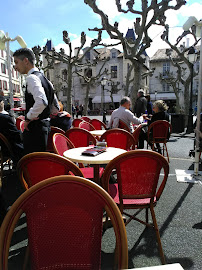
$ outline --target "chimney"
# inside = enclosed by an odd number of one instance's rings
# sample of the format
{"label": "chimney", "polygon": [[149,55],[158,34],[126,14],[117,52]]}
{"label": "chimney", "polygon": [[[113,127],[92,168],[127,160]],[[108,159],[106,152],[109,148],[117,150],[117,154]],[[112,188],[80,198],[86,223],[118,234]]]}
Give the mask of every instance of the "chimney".
{"label": "chimney", "polygon": [[74,50],[74,56],[76,56],[78,52],[79,47],[75,47]]}

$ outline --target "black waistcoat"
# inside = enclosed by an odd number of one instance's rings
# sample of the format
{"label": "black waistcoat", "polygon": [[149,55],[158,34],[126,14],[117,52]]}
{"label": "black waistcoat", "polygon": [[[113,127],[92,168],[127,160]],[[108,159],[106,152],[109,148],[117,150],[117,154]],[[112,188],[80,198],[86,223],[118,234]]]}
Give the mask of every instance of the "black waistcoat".
{"label": "black waistcoat", "polygon": [[[48,101],[48,105],[39,116],[38,116],[40,120],[48,118],[50,115],[50,111],[51,105],[53,101],[54,94],[53,92],[53,88],[49,81],[48,80],[42,73],[38,71],[35,71],[31,73],[34,74],[41,80],[42,87],[43,87]],[[33,106],[35,102],[32,94],[27,92],[27,86],[26,89],[25,93],[26,111],[26,115],[32,106],[33,108]]]}

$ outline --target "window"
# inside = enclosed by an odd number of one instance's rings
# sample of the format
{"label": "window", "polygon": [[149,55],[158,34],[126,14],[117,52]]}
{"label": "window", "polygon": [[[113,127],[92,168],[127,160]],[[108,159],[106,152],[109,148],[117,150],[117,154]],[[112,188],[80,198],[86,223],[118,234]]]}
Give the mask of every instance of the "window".
{"label": "window", "polygon": [[85,58],[88,60],[90,60],[90,51],[89,51],[85,54]]}
{"label": "window", "polygon": [[117,78],[117,66],[111,66],[111,78]]}
{"label": "window", "polygon": [[3,63],[1,63],[1,69],[2,73],[6,74],[6,65]]}
{"label": "window", "polygon": [[12,68],[12,76],[14,79],[14,68]]}
{"label": "window", "polygon": [[170,85],[166,83],[163,83],[162,86],[162,91],[165,92],[169,92],[170,90]]}
{"label": "window", "polygon": [[116,52],[112,52],[112,58],[116,58]]}
{"label": "window", "polygon": [[0,90],[4,89],[2,87],[2,81],[0,79]]}
{"label": "window", "polygon": [[7,83],[7,81],[3,81],[3,88],[4,90],[8,90]]}
{"label": "window", "polygon": [[1,57],[4,58],[4,52],[5,51],[1,50]]}
{"label": "window", "polygon": [[170,71],[170,62],[165,62],[167,63],[163,63],[163,74],[164,76],[168,75],[168,74]]}
{"label": "window", "polygon": [[67,80],[67,70],[66,69],[62,71],[62,78],[63,80]]}

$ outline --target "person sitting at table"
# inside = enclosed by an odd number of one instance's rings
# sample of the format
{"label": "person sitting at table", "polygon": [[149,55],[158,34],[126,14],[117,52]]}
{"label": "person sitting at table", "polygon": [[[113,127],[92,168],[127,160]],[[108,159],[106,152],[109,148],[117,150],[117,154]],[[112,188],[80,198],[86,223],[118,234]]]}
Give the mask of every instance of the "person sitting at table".
{"label": "person sitting at table", "polygon": [[[24,151],[21,135],[21,133],[17,128],[12,118],[4,109],[4,97],[2,96],[0,96],[0,133],[2,133],[8,140],[12,148],[12,149],[14,156],[11,157],[14,163],[14,167],[16,165],[19,160],[23,155],[23,149]],[[7,150],[3,144],[2,146],[2,150],[5,155],[9,154],[11,153],[7,153]]]}
{"label": "person sitting at table", "polygon": [[132,123],[136,125],[140,124],[143,122],[143,118],[142,120],[138,118],[129,110],[131,105],[131,101],[129,97],[123,97],[120,103],[120,107],[112,112],[110,122],[109,120],[108,128],[118,128],[119,124],[119,120],[122,120],[129,128],[131,132],[131,134],[134,130]]}
{"label": "person sitting at table", "polygon": [[[139,142],[138,149],[143,149],[144,147],[144,140],[148,141],[147,140],[147,135],[148,127],[150,124],[158,120],[165,120],[169,122],[169,114],[167,113],[168,107],[164,101],[162,100],[158,100],[154,102],[153,107],[154,114],[152,115],[151,119],[147,117],[144,118],[147,120],[148,120],[148,126],[145,127],[142,130],[139,137]],[[160,154],[161,152],[161,151],[159,143],[156,143],[157,149]],[[167,135],[170,136],[170,134]]]}
{"label": "person sitting at table", "polygon": [[[51,116],[50,114],[51,119],[50,122],[51,126],[57,127],[60,128],[66,132],[67,130],[71,128],[72,123],[71,119],[71,115],[67,112],[63,110],[63,104],[59,101],[58,100],[58,104],[54,104],[54,102],[53,102],[51,110]],[[59,104],[59,108],[58,110],[58,106]],[[57,100],[56,98],[55,100]]]}

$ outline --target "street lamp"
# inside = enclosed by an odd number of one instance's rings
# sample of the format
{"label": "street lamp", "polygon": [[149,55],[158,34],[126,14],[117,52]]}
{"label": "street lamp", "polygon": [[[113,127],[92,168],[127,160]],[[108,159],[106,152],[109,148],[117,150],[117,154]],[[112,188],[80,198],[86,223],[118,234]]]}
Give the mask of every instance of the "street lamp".
{"label": "street lamp", "polygon": [[[13,94],[12,78],[11,67],[11,62],[10,51],[9,42],[17,40],[20,45],[22,48],[26,48],[27,46],[25,42],[21,36],[17,36],[13,39],[9,37],[8,33],[5,34],[4,31],[0,30],[0,49],[3,50],[6,48],[7,60],[8,71],[9,79],[9,84],[10,98],[10,102],[11,110],[14,107]],[[7,42],[7,47],[6,45]]]}
{"label": "street lamp", "polygon": [[[200,131],[200,122],[201,104],[202,85],[202,43],[201,41],[200,50],[200,59],[199,78],[199,88],[198,92],[197,111],[197,118],[196,137],[195,155],[194,170],[194,176],[198,176],[199,164],[199,153],[200,155],[199,149]],[[194,24],[196,27],[196,36],[201,38],[202,41],[202,20],[198,21],[194,16],[191,16],[185,23],[183,26],[183,30],[186,31],[188,31]]]}
{"label": "street lamp", "polygon": [[102,89],[101,98],[101,106],[103,117],[103,121],[106,125],[106,114],[104,106],[104,88],[107,82],[107,78],[104,76],[101,80]]}
{"label": "street lamp", "polygon": [[188,56],[187,54],[188,59],[191,64],[191,77],[190,92],[190,96],[189,109],[188,124],[186,133],[188,134],[193,132],[193,112],[192,105],[193,101],[192,103],[193,93],[193,76],[194,64],[196,60],[197,56],[196,52],[195,54],[195,49],[192,45],[192,48],[191,46],[188,52]]}

